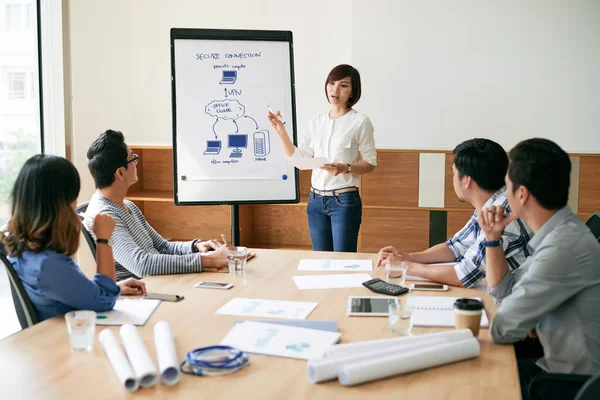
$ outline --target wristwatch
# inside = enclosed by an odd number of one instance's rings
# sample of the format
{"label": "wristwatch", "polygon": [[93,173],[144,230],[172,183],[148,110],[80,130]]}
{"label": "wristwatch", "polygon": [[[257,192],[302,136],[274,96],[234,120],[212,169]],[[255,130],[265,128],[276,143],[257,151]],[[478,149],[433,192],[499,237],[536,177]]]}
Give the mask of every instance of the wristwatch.
{"label": "wristwatch", "polygon": [[105,244],[109,246],[110,247],[112,247],[113,242],[112,239],[104,239],[98,238],[96,241],[97,244]]}
{"label": "wristwatch", "polygon": [[348,168],[346,174],[350,174],[352,170],[352,168],[350,164],[347,164]]}
{"label": "wristwatch", "polygon": [[484,247],[498,247],[502,245],[502,239],[498,239],[500,240],[491,241],[483,240],[482,243]]}

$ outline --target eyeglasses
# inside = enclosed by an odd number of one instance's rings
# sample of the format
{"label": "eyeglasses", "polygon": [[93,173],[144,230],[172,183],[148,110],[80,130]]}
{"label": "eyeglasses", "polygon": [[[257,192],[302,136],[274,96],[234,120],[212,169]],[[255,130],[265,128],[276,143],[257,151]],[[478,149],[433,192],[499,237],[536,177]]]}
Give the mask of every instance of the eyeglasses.
{"label": "eyeglasses", "polygon": [[132,159],[127,161],[126,164],[132,163],[137,164],[139,159],[139,155],[135,154],[132,154]]}

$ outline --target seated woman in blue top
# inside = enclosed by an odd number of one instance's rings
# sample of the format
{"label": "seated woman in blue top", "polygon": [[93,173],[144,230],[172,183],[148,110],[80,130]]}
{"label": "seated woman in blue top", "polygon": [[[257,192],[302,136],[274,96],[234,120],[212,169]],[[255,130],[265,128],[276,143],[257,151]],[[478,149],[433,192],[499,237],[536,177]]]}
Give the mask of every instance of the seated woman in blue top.
{"label": "seated woman in blue top", "polygon": [[[75,211],[77,198],[80,190],[80,179],[76,168],[64,158],[48,155],[36,155],[28,160],[19,173],[12,192],[12,216],[5,233],[0,233],[0,238],[8,252],[9,258],[34,306],[40,321],[77,309],[100,311],[111,310],[120,294],[146,294],[145,284],[132,279],[116,284],[114,260],[109,243],[99,243],[97,247],[97,272],[91,281],[86,277],[71,257],[78,250],[81,224]],[[115,225],[114,219],[106,215],[96,215],[93,228],[97,238],[110,238]]]}

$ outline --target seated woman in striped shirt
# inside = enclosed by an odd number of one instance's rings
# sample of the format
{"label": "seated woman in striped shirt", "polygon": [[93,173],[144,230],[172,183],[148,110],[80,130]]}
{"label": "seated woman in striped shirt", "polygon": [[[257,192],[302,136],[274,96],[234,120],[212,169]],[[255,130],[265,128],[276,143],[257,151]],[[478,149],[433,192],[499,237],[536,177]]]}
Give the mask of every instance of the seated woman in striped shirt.
{"label": "seated woman in striped shirt", "polygon": [[[116,284],[113,256],[110,246],[99,243],[97,251],[97,272],[91,281],[86,277],[71,257],[78,250],[81,224],[75,211],[77,198],[80,190],[80,179],[76,168],[64,158],[48,155],[35,155],[25,163],[18,176],[12,192],[12,217],[5,232],[0,233],[0,238],[8,252],[9,259],[20,278],[40,321],[77,309],[100,311],[111,310],[120,294],[146,294],[144,283],[131,279]],[[116,222],[109,216],[100,214],[93,220],[93,229],[99,238],[110,238]]]}
{"label": "seated woman in striped shirt", "polygon": [[100,135],[89,148],[87,155],[89,169],[94,179],[97,190],[90,200],[83,223],[90,230],[91,218],[101,212],[113,217],[117,221],[112,237],[113,252],[116,263],[116,274],[119,281],[126,278],[143,276],[188,273],[196,273],[206,269],[214,269],[227,268],[227,259],[224,244],[217,240],[201,241],[197,239],[185,242],[170,242],[166,240],[151,227],[138,207],[132,202],[125,199],[129,187],[138,182],[137,163],[139,158],[125,143],[123,134],[117,131],[109,130]]}

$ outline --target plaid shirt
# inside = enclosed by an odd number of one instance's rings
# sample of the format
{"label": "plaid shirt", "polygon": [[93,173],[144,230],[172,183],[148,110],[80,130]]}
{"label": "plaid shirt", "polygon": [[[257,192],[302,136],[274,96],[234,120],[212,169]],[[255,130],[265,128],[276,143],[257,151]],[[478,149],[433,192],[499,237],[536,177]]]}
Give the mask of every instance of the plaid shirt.
{"label": "plaid shirt", "polygon": [[[456,258],[457,263],[454,267],[458,277],[465,287],[471,287],[485,277],[485,260],[486,248],[482,243],[486,238],[477,221],[478,210],[475,210],[473,215],[465,226],[450,239],[445,242]],[[515,220],[506,226],[502,235],[502,244],[508,265],[511,270],[517,269],[530,255],[527,244],[534,234],[522,220]],[[511,212],[506,195],[506,188],[502,187],[485,203],[484,208],[494,205],[502,205],[508,215]]]}

